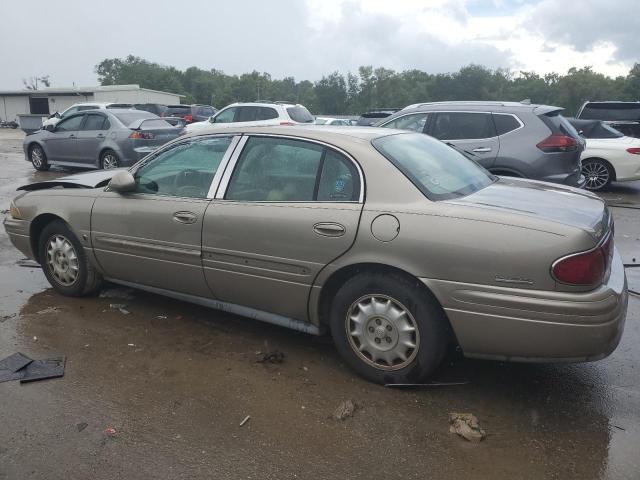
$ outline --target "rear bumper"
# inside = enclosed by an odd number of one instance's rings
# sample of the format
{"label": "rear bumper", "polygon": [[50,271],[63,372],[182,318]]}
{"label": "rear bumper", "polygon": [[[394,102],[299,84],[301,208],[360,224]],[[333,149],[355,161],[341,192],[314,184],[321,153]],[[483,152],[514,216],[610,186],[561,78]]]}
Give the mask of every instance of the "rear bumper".
{"label": "rear bumper", "polygon": [[586,184],[586,179],[584,175],[579,170],[567,175],[566,173],[549,175],[541,178],[539,180],[547,182],[556,183],[562,184],[574,187],[582,188]]}
{"label": "rear bumper", "polygon": [[628,297],[626,279],[623,264],[616,249],[608,282],[595,290],[583,293],[552,292],[458,283],[439,280],[422,279],[441,302],[465,356],[514,361],[541,362],[576,362],[597,360],[605,357],[615,350],[622,335],[626,317]]}

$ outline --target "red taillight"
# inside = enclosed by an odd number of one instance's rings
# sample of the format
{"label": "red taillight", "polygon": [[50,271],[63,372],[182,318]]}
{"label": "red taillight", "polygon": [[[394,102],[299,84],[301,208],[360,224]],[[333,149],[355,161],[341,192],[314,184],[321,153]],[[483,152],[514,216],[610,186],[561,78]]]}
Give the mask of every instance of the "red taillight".
{"label": "red taillight", "polygon": [[553,275],[559,282],[576,285],[596,285],[603,281],[612,259],[613,253],[613,235],[611,234],[607,240],[597,248],[593,250],[568,256],[558,260],[553,264],[552,269]]}
{"label": "red taillight", "polygon": [[186,115],[182,118],[186,119],[184,120],[190,123],[193,121],[193,116],[191,115]]}
{"label": "red taillight", "polygon": [[638,147],[631,147],[633,148],[628,148],[626,151],[631,154],[640,155],[640,148]]}
{"label": "red taillight", "polygon": [[536,145],[539,149],[547,153],[573,151],[577,149],[578,144],[576,140],[572,137],[564,135],[554,134],[548,137]]}
{"label": "red taillight", "polygon": [[280,125],[288,126],[292,126],[296,124],[295,123],[287,121],[282,121],[281,120]]}
{"label": "red taillight", "polygon": [[135,131],[130,134],[129,138],[134,139],[144,139],[149,140],[154,139],[154,134],[150,132],[145,132]]}

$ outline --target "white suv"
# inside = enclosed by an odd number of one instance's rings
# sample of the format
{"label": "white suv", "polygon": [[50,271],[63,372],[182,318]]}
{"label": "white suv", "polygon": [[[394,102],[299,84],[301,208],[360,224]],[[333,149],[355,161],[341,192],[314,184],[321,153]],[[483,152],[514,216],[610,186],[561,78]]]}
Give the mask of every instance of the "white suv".
{"label": "white suv", "polygon": [[64,118],[78,112],[86,110],[105,109],[130,109],[134,108],[134,104],[124,103],[114,103],[92,102],[87,103],[81,103],[75,104],[65,110],[61,114],[56,112],[50,116],[47,120],[43,121],[42,126],[44,127],[48,125],[55,125]]}
{"label": "white suv", "polygon": [[234,103],[222,109],[205,121],[192,123],[186,126],[182,133],[189,133],[205,129],[216,128],[233,127],[239,124],[246,126],[278,125],[313,124],[315,119],[303,105],[280,102],[252,102],[250,103]]}

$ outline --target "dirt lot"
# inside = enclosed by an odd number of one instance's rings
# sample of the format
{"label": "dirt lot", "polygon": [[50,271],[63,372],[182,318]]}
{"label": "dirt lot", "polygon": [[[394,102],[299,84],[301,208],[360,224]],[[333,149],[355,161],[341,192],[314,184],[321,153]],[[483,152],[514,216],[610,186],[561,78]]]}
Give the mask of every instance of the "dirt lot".
{"label": "dirt lot", "polygon": [[[631,295],[626,331],[614,355],[598,363],[570,365],[529,365],[470,360],[452,356],[437,377],[444,381],[464,381],[465,385],[406,390],[385,389],[357,378],[340,360],[328,338],[317,338],[135,290],[131,299],[89,298],[67,299],[52,292],[39,269],[17,266],[20,257],[0,228],[0,358],[18,351],[37,359],[63,353],[67,358],[65,378],[27,384],[0,382],[0,479],[233,478],[345,478],[638,479],[640,474],[640,297]],[[616,217],[616,242],[627,264],[640,256],[640,182],[616,185],[606,196]],[[0,130],[0,209],[6,209],[17,186],[44,177],[58,176],[67,172],[35,173],[22,156],[20,132]],[[448,412],[474,412],[488,435],[483,443],[471,444],[448,432]],[[349,399],[358,404],[354,415],[342,422],[330,417],[340,402]],[[257,352],[284,351],[283,364],[257,364]],[[628,269],[631,287],[640,291],[640,269]],[[126,303],[130,315],[110,308],[110,303]],[[116,431],[112,436],[104,431],[110,426]],[[238,425],[249,414],[251,418],[242,426]]]}

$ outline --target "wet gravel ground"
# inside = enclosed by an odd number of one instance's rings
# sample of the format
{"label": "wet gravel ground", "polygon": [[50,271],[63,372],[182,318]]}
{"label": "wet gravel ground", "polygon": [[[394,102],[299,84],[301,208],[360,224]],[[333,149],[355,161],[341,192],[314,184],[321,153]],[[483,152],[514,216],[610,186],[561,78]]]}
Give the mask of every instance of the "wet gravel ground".
{"label": "wet gravel ground", "polygon": [[[66,299],[52,292],[39,269],[16,265],[20,257],[0,228],[0,358],[18,351],[37,359],[62,354],[67,356],[65,378],[21,385],[17,382],[0,383],[0,479],[43,479],[322,478],[640,479],[640,297],[631,295],[625,334],[618,349],[607,359],[589,364],[561,365],[508,364],[451,357],[438,375],[439,380],[469,382],[463,385],[392,391],[360,380],[341,362],[329,339],[310,336],[134,290],[130,299],[99,298]],[[640,260],[640,182],[614,185],[604,196],[612,204],[616,222],[616,243],[627,263]],[[0,131],[0,209],[6,209],[17,185],[69,172],[36,173],[22,157],[20,131]],[[487,434],[485,442],[471,444],[448,432],[448,412],[474,412]],[[340,401],[352,399],[358,407],[352,417],[340,422],[330,418]],[[283,364],[257,364],[257,352],[284,351]],[[640,291],[640,269],[629,268],[630,287]],[[129,315],[110,308],[110,303],[126,303]]]}

